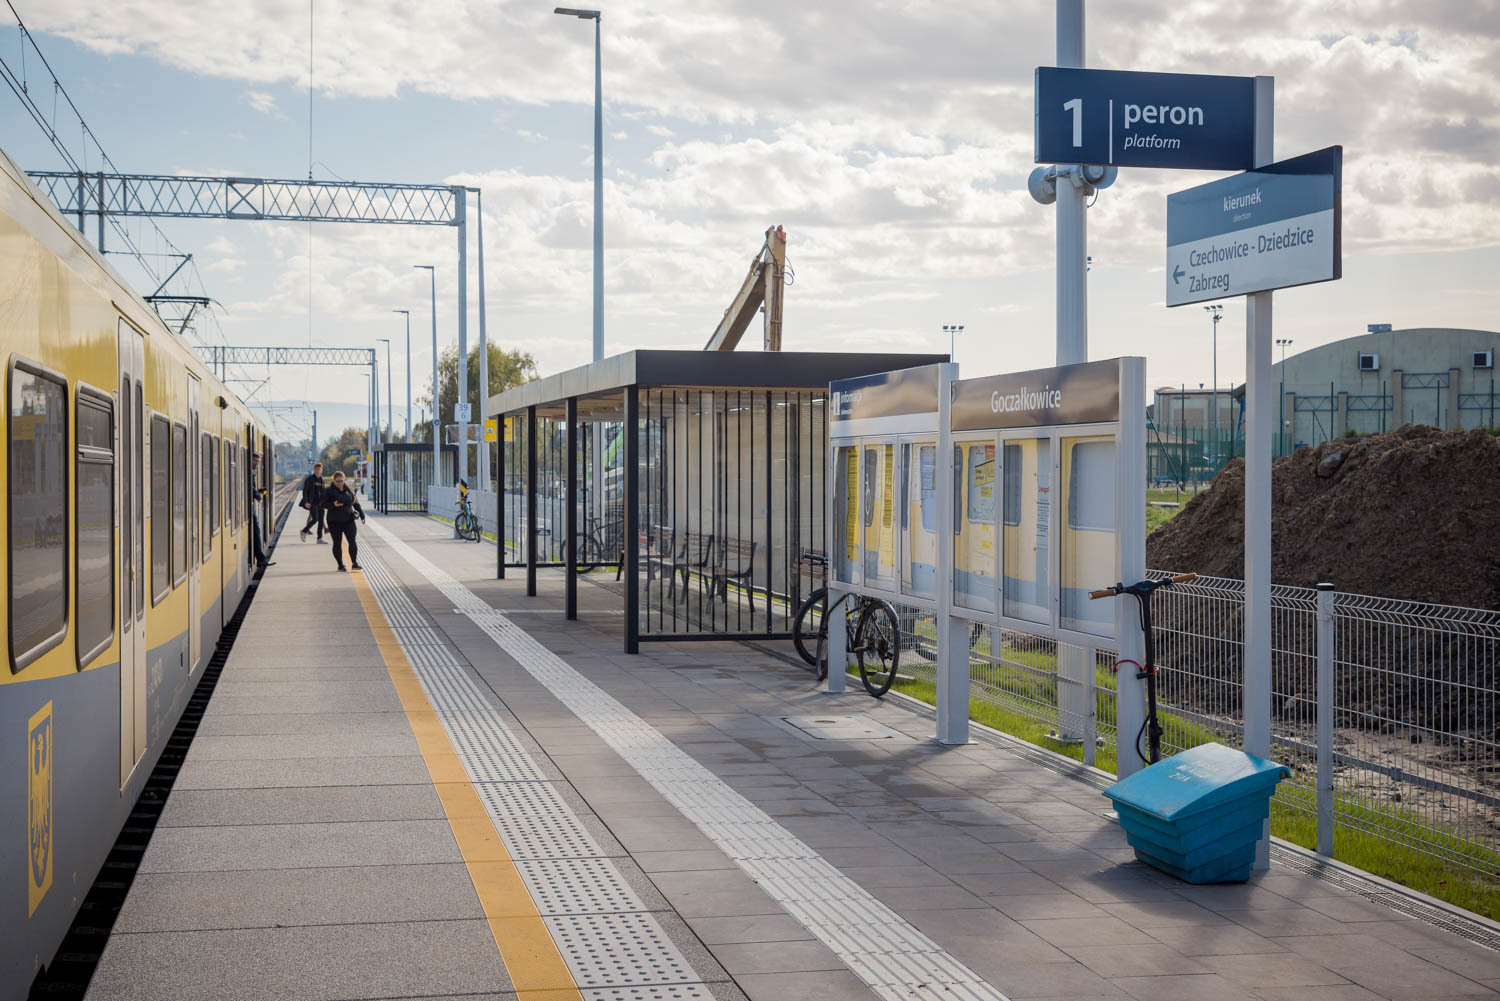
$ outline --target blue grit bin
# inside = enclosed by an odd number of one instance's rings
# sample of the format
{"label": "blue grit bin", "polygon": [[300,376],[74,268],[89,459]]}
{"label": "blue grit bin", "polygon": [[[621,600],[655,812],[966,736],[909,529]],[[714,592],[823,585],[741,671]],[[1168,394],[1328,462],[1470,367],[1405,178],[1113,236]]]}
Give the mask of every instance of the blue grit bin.
{"label": "blue grit bin", "polygon": [[1288,767],[1212,742],[1195,747],[1161,761],[1107,788],[1102,794],[1113,801],[1129,843],[1140,860],[1193,884],[1243,882],[1249,878],[1257,843],[1269,814],[1270,800],[1279,781],[1290,774]]}

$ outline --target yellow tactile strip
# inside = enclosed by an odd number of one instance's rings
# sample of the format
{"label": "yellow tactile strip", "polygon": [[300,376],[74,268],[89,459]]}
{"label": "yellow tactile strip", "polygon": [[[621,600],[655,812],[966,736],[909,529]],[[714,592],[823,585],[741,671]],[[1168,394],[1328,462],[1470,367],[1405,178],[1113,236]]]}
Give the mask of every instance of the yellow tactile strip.
{"label": "yellow tactile strip", "polygon": [[575,981],[470,780],[444,728],[403,651],[372,590],[361,574],[352,574],[353,581],[383,661],[391,677],[452,830],[513,987],[527,1001],[583,1001]]}

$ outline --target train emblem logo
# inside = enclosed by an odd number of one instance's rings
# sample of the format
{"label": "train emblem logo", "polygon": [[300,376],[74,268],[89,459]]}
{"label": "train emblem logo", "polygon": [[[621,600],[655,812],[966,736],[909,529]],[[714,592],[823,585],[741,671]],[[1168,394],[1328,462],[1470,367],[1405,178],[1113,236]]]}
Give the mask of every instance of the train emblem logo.
{"label": "train emblem logo", "polygon": [[29,915],[33,913],[50,888],[52,880],[53,818],[53,742],[52,705],[50,701],[30,718],[28,725],[28,799]]}

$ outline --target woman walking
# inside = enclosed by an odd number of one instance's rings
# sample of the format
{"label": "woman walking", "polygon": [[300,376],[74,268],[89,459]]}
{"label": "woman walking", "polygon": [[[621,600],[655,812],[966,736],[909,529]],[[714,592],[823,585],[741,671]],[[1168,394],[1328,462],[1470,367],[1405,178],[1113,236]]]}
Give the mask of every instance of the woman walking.
{"label": "woman walking", "polygon": [[355,570],[362,569],[357,561],[356,516],[361,521],[366,520],[363,511],[353,491],[349,489],[342,471],[335,471],[331,483],[324,495],[323,504],[338,571],[347,571],[343,561],[342,541],[347,538],[349,547],[350,567]]}

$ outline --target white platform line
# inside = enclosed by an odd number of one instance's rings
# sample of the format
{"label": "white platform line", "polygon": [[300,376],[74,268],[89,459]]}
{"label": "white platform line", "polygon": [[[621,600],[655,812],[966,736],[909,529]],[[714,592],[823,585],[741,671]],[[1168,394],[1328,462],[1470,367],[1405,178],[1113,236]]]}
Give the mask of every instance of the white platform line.
{"label": "white platform line", "polygon": [[1008,1001],[1005,995],[972,971],[667,738],[466,587],[376,522],[370,527],[397,553],[444,595],[455,610],[473,622],[595,732],[804,927],[833,951],[875,994],[890,1001],[927,997],[966,1001]]}

